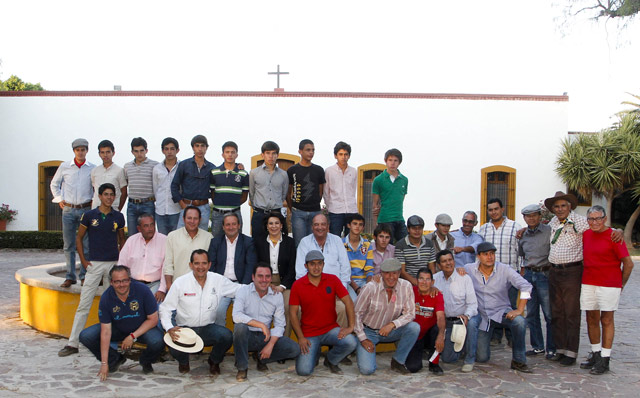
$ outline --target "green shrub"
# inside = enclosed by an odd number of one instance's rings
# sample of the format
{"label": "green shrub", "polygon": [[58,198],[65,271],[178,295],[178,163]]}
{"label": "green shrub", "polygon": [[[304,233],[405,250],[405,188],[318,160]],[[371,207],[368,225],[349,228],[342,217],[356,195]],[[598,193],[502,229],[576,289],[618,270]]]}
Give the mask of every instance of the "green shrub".
{"label": "green shrub", "polygon": [[51,249],[62,249],[63,247],[62,231],[0,231],[0,248],[28,248]]}

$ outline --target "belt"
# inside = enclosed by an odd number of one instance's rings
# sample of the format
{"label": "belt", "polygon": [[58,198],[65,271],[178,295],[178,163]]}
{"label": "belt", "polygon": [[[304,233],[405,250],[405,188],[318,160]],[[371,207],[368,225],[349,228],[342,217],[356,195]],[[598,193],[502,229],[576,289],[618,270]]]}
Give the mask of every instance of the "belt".
{"label": "belt", "polygon": [[154,282],[159,282],[157,281],[152,281],[150,282],[142,280],[136,279],[135,279],[136,281],[146,284],[146,285],[156,283]]}
{"label": "belt", "polygon": [[453,322],[458,321],[462,322],[462,320],[458,317],[446,317],[445,320],[449,322]]}
{"label": "belt", "polygon": [[254,207],[253,210],[259,212],[261,212],[267,214],[273,212],[277,212],[281,211],[281,208],[269,209],[264,209],[256,207]]}
{"label": "belt", "polygon": [[525,269],[530,270],[533,272],[544,272],[548,271],[551,267],[552,266],[541,266],[539,267],[525,267]]}
{"label": "belt", "polygon": [[583,261],[576,261],[578,262],[574,262],[559,264],[554,264],[552,263],[553,268],[560,269],[564,269],[583,265]]}
{"label": "belt", "polygon": [[128,198],[129,203],[138,204],[139,204],[151,201],[155,201],[155,197],[153,196],[152,196],[148,198],[138,199]]}
{"label": "belt", "polygon": [[189,205],[198,206],[200,206],[208,204],[208,199],[196,200],[183,199],[185,198],[181,199]]}
{"label": "belt", "polygon": [[76,209],[80,209],[90,207],[92,202],[90,201],[85,203],[76,205],[74,204],[70,204],[65,202],[64,205],[66,207],[70,207]]}
{"label": "belt", "polygon": [[239,208],[241,207],[236,207],[238,208],[227,210],[223,210],[215,208],[213,208],[213,211],[224,214],[235,212],[241,209]]}

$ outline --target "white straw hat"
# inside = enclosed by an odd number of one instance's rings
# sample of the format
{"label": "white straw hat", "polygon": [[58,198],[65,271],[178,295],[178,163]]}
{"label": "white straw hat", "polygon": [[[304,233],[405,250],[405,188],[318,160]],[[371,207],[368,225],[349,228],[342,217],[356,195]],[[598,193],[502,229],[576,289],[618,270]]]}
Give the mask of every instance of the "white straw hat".
{"label": "white straw hat", "polygon": [[187,353],[196,353],[201,351],[204,346],[202,338],[195,333],[192,329],[185,327],[180,327],[177,332],[178,336],[178,341],[173,341],[169,333],[164,334],[164,340],[167,345],[168,346],[176,350]]}

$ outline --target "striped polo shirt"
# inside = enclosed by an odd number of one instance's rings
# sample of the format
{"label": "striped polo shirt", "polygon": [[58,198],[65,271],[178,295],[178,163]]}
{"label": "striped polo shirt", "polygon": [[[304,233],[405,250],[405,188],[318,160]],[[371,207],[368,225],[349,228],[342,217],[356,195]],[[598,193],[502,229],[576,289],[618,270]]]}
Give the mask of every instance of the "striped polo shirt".
{"label": "striped polo shirt", "polygon": [[146,158],[140,165],[136,164],[135,159],[129,162],[124,165],[125,174],[128,185],[128,197],[132,199],[146,199],[154,196],[153,187],[153,169],[159,162]]}
{"label": "striped polo shirt", "polygon": [[242,194],[249,191],[249,173],[245,170],[240,170],[236,164],[233,170],[226,170],[223,163],[220,167],[216,168],[211,171],[212,177],[212,182],[210,186],[211,192],[214,193],[213,203],[213,207],[220,210],[232,210],[240,207]]}
{"label": "striped polo shirt", "polygon": [[395,256],[401,263],[405,265],[405,269],[408,274],[415,277],[418,270],[423,267],[427,267],[430,262],[434,262],[436,253],[432,242],[422,235],[422,242],[419,248],[410,243],[409,236],[406,236],[405,238],[397,242],[395,249]]}

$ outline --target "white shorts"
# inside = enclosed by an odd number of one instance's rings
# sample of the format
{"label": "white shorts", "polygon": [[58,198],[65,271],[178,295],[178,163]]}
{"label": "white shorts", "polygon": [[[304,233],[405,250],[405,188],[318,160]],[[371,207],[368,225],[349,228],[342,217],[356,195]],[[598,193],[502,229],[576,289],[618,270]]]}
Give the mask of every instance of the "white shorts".
{"label": "white shorts", "polygon": [[622,288],[606,287],[581,284],[581,293],[580,300],[581,310],[589,311],[593,310],[608,311],[617,311]]}

